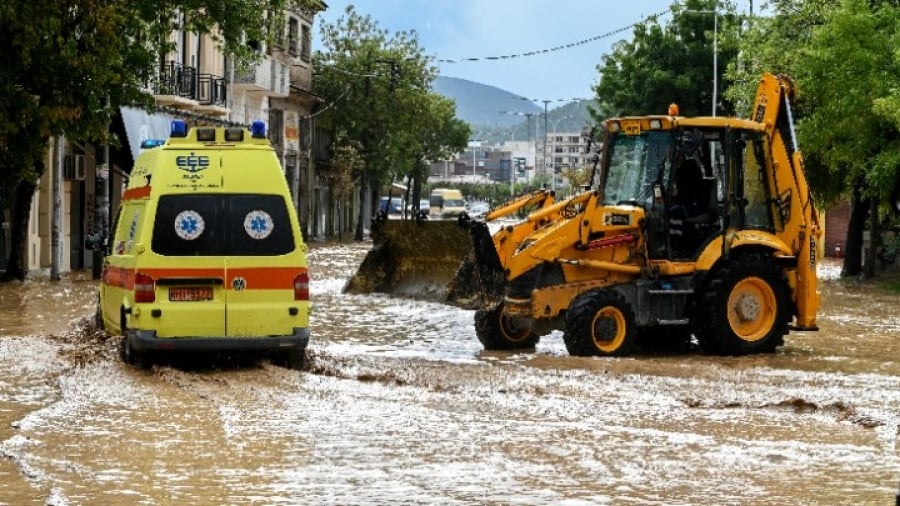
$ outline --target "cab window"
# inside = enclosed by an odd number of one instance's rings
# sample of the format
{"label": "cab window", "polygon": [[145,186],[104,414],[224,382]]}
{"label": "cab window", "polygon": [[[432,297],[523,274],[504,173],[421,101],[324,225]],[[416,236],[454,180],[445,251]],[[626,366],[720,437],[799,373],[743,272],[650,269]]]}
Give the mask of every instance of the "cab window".
{"label": "cab window", "polygon": [[284,197],[275,195],[233,194],[192,194],[188,195],[167,195],[160,197],[154,222],[152,249],[158,254],[168,256],[257,256],[287,254],[294,250],[295,241]]}

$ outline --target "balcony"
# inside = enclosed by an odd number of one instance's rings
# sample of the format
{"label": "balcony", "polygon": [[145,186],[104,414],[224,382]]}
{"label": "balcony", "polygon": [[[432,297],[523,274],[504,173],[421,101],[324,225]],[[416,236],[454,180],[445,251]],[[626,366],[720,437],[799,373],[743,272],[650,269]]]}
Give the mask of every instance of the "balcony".
{"label": "balcony", "polygon": [[287,97],[290,92],[290,73],[288,65],[270,57],[265,57],[260,61],[253,64],[246,70],[235,69],[233,85],[235,90],[257,91],[269,96],[278,97]]}
{"label": "balcony", "polygon": [[198,97],[198,76],[196,68],[184,65],[175,61],[169,61],[160,65],[159,71],[155,76],[155,83],[151,83],[151,89],[156,98],[157,103],[161,105],[179,107],[192,107],[197,105]]}
{"label": "balcony", "polygon": [[209,74],[198,74],[197,86],[198,94],[197,99],[199,104],[195,111],[201,113],[219,116],[228,114],[226,106],[227,90],[225,77]]}

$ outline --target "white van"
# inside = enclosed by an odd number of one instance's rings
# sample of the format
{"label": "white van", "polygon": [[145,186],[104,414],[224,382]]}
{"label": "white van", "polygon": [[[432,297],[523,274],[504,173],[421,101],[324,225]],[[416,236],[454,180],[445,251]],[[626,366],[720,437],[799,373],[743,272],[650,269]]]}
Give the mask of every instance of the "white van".
{"label": "white van", "polygon": [[455,219],[461,214],[466,211],[465,204],[461,191],[456,189],[437,188],[431,191],[430,202],[430,215],[442,219]]}

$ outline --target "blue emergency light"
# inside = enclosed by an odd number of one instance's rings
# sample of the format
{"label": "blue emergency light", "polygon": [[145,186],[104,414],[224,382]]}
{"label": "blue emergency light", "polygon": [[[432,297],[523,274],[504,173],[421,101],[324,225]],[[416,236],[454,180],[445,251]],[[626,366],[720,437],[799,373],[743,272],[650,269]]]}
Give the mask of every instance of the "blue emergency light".
{"label": "blue emergency light", "polygon": [[171,126],[170,137],[187,137],[187,128],[186,123],[182,120],[176,119],[171,121]]}
{"label": "blue emergency light", "polygon": [[266,138],[266,127],[264,122],[260,120],[255,120],[251,125],[251,137],[256,138]]}
{"label": "blue emergency light", "polygon": [[165,144],[165,140],[159,139],[147,139],[142,141],[140,145],[140,149],[149,149],[161,146]]}

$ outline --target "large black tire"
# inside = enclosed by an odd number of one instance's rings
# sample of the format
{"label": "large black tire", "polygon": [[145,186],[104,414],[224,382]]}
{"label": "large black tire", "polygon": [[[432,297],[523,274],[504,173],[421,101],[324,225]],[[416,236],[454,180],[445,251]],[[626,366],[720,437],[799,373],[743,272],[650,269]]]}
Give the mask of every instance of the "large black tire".
{"label": "large black tire", "polygon": [[634,312],[631,306],[620,294],[609,290],[600,289],[586,292],[580,295],[575,299],[567,312],[563,339],[570,355],[579,356],[624,356],[633,352],[636,344],[636,328]]}
{"label": "large black tire", "polygon": [[694,310],[692,325],[700,347],[706,353],[721,355],[742,355],[774,352],[776,348],[784,344],[783,336],[788,332],[788,326],[793,313],[788,282],[782,270],[763,254],[745,254],[736,256],[720,267],[711,272]]}
{"label": "large black tire", "polygon": [[479,310],[475,312],[475,328],[477,337],[486,350],[506,350],[534,348],[539,340],[539,336],[533,332],[530,319],[512,319],[503,315],[503,303],[495,308],[490,310]]}

